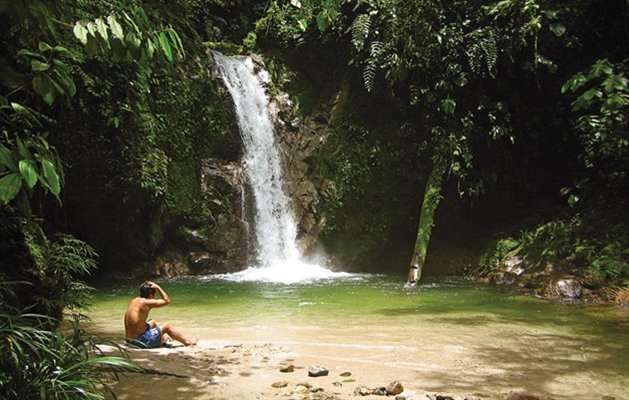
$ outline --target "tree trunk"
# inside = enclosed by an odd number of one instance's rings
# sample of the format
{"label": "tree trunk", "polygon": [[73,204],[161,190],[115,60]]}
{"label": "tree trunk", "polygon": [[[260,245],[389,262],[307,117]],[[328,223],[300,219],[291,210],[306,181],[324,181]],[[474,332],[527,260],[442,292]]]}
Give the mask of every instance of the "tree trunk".
{"label": "tree trunk", "polygon": [[440,194],[447,164],[444,160],[440,159],[434,163],[427,181],[421,211],[416,240],[414,247],[413,254],[409,269],[408,279],[406,285],[408,287],[415,287],[421,278],[423,268],[426,258],[427,249],[432,231],[435,211],[441,199]]}

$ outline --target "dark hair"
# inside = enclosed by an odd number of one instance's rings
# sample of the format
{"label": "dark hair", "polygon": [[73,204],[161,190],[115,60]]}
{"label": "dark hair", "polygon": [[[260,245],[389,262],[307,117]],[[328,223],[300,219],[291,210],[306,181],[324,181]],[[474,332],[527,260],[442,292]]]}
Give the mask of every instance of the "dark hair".
{"label": "dark hair", "polygon": [[147,298],[152,295],[154,295],[156,291],[155,289],[150,287],[145,281],[141,286],[140,289],[140,297]]}

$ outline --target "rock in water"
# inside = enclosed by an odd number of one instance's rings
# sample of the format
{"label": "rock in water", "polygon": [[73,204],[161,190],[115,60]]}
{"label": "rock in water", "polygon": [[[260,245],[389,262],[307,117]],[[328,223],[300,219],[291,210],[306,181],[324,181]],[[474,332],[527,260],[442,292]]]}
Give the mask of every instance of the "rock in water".
{"label": "rock in water", "polygon": [[386,394],[395,396],[403,392],[405,390],[404,389],[401,383],[397,380],[392,382],[386,387]]}
{"label": "rock in water", "polygon": [[309,367],[308,374],[310,377],[314,377],[327,376],[329,372],[330,371],[326,368],[322,366],[318,365],[313,365]]}
{"label": "rock in water", "polygon": [[517,390],[512,392],[511,392],[507,398],[507,400],[542,400],[539,396],[532,395],[522,390]]}

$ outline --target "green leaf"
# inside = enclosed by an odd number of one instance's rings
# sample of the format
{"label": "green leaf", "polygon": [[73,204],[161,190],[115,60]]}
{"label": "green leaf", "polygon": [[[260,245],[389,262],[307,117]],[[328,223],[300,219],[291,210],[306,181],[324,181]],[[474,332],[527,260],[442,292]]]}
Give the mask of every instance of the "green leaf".
{"label": "green leaf", "polygon": [[114,37],[118,39],[123,40],[124,39],[124,35],[123,30],[121,26],[117,21],[114,16],[109,16],[107,19],[109,26]]}
{"label": "green leaf", "polygon": [[19,169],[28,187],[31,189],[34,187],[37,181],[37,172],[33,161],[29,160],[19,160]]}
{"label": "green leaf", "polygon": [[564,25],[560,24],[551,24],[549,28],[556,36],[560,37],[564,35],[566,31],[566,27]]}
{"label": "green leaf", "polygon": [[36,60],[32,60],[31,63],[31,69],[34,71],[45,71],[49,69],[50,68],[50,64]]}
{"label": "green leaf", "polygon": [[22,180],[19,174],[15,173],[12,173],[7,175],[0,179],[0,200],[5,204],[11,201],[19,193],[22,184]]}
{"label": "green leaf", "polygon": [[180,59],[183,59],[185,55],[184,51],[183,44],[179,36],[175,30],[171,28],[170,27],[167,31],[170,39],[178,53],[180,57]]}
{"label": "green leaf", "polygon": [[49,92],[45,94],[42,98],[46,104],[51,105],[54,103],[55,96],[54,95],[52,92]]}
{"label": "green leaf", "polygon": [[89,21],[88,23],[87,21],[87,29],[90,34],[94,37],[96,37],[96,33],[97,29],[96,24],[93,22]]}
{"label": "green leaf", "polygon": [[83,45],[87,44],[87,36],[88,32],[84,25],[83,21],[77,21],[73,29],[73,32],[75,36]]}
{"label": "green leaf", "polygon": [[67,74],[64,74],[59,71],[54,71],[56,76],[58,77],[60,82],[61,86],[63,86],[63,90],[71,96],[74,96],[76,93],[76,87],[74,83],[72,78]]}
{"label": "green leaf", "polygon": [[18,152],[19,156],[23,159],[31,160],[35,160],[32,154],[28,148],[21,139],[17,138],[17,144]]}
{"label": "green leaf", "polygon": [[43,52],[47,51],[51,51],[52,49],[52,48],[48,43],[41,41],[38,43],[38,47],[39,51]]}
{"label": "green leaf", "polygon": [[60,192],[60,183],[59,176],[56,169],[54,165],[51,161],[45,158],[41,161],[43,172],[43,176],[45,179],[45,184],[48,189],[56,196],[58,196]]}
{"label": "green leaf", "polygon": [[573,194],[571,195],[570,195],[568,199],[568,203],[570,207],[574,207],[577,203],[579,201],[579,197]]}
{"label": "green leaf", "polygon": [[602,98],[602,94],[600,90],[593,88],[592,88],[583,93],[580,97],[587,101],[591,101],[594,97],[598,98]]}
{"label": "green leaf", "polygon": [[325,12],[322,11],[317,15],[316,20],[318,26],[320,31],[325,31],[328,27],[330,23],[328,16]]}
{"label": "green leaf", "polygon": [[441,108],[445,113],[452,114],[454,113],[456,108],[456,104],[455,100],[449,98],[444,100],[441,103]]}
{"label": "green leaf", "polygon": [[167,37],[165,33],[164,32],[160,32],[159,37],[159,41],[164,52],[168,60],[168,61],[172,63],[174,59],[173,58],[172,50]]}
{"label": "green leaf", "polygon": [[302,32],[305,32],[307,30],[308,24],[307,20],[303,19],[302,19],[298,21],[298,26]]}
{"label": "green leaf", "polygon": [[136,34],[132,32],[128,32],[126,36],[125,41],[129,46],[130,47],[134,49],[138,49],[141,45],[141,41]]}
{"label": "green leaf", "polygon": [[0,144],[0,163],[4,165],[12,171],[16,172],[18,168],[17,168],[15,163],[13,159],[13,152],[2,144]]}
{"label": "green leaf", "polygon": [[610,75],[613,71],[611,63],[606,59],[600,59],[602,60],[598,60],[591,68],[590,71],[590,75],[593,77],[599,77],[604,74],[606,75]]}
{"label": "green leaf", "polygon": [[26,49],[20,49],[22,50],[18,51],[18,56],[31,56],[29,57],[37,58],[43,61],[46,61],[46,58],[42,55]]}
{"label": "green leaf", "polygon": [[627,83],[628,83],[627,79],[622,76],[618,75],[612,74],[603,82],[604,90],[609,93],[615,90],[627,90]]}
{"label": "green leaf", "polygon": [[98,17],[95,21],[97,30],[101,37],[106,41],[108,41],[108,28],[104,20]]}

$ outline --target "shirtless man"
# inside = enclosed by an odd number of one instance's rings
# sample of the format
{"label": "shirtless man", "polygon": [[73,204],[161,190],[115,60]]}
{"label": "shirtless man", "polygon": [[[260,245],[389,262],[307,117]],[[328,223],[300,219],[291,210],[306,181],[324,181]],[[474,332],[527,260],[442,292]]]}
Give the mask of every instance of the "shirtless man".
{"label": "shirtless man", "polygon": [[[171,303],[171,300],[167,293],[158,285],[147,280],[140,288],[140,296],[133,299],[130,304],[124,318],[125,326],[125,333],[128,343],[143,348],[155,348],[160,347],[165,340],[165,334],[187,346],[193,345],[197,343],[197,339],[191,340],[186,338],[177,330],[169,324],[158,326],[156,322],[148,319],[148,315],[151,309],[165,306]],[[156,299],[155,292],[159,292],[161,299]]]}

